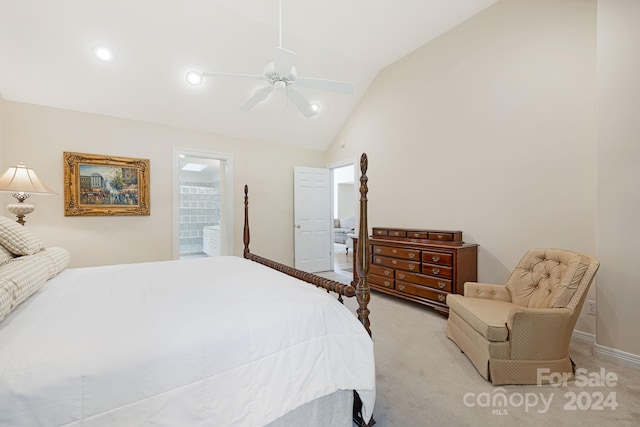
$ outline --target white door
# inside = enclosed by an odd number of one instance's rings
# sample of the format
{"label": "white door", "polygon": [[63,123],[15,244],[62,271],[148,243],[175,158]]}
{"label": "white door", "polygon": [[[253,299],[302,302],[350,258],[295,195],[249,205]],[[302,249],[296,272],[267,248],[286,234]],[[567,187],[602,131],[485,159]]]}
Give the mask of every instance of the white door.
{"label": "white door", "polygon": [[331,269],[331,198],[330,175],[329,169],[301,167],[294,167],[294,244],[295,268],[309,272],[327,271]]}

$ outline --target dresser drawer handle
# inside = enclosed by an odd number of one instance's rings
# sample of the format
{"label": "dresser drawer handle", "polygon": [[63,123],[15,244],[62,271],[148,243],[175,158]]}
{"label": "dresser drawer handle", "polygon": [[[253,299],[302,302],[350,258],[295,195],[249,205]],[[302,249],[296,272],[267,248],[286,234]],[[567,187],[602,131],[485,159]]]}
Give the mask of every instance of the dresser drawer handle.
{"label": "dresser drawer handle", "polygon": [[401,284],[399,286],[398,284],[398,288],[400,291],[404,291],[405,290],[405,286]]}
{"label": "dresser drawer handle", "polygon": [[392,253],[395,254],[397,253],[397,249],[392,249]]}
{"label": "dresser drawer handle", "polygon": [[376,248],[376,253],[381,253],[382,251],[382,249],[380,248]]}
{"label": "dresser drawer handle", "polygon": [[442,239],[444,236],[442,234],[438,234],[437,237],[438,239]]}
{"label": "dresser drawer handle", "polygon": [[418,238],[420,235],[419,233],[414,233],[414,235],[413,233],[414,237]]}
{"label": "dresser drawer handle", "polygon": [[394,232],[392,233],[396,236],[399,236],[400,234],[400,232]]}
{"label": "dresser drawer handle", "polygon": [[384,273],[385,276],[389,276],[390,274],[389,270],[385,270]]}
{"label": "dresser drawer handle", "polygon": [[390,282],[388,281],[384,281],[384,286],[386,287],[390,287]]}
{"label": "dresser drawer handle", "polygon": [[446,287],[446,283],[441,281],[438,281],[438,286],[440,289],[444,289]]}
{"label": "dresser drawer handle", "polygon": [[438,300],[442,302],[444,302],[446,300],[446,296],[442,294],[438,294]]}
{"label": "dresser drawer handle", "polygon": [[393,265],[397,264],[397,260],[392,260],[392,264],[395,264]]}
{"label": "dresser drawer handle", "polygon": [[409,264],[409,269],[413,271],[415,269],[416,265],[414,264]]}
{"label": "dresser drawer handle", "polygon": [[411,252],[408,254],[410,259],[414,259],[415,257],[415,253]]}
{"label": "dresser drawer handle", "polygon": [[440,269],[438,268],[432,268],[432,272],[435,274],[438,274],[440,271]]}
{"label": "dresser drawer handle", "polygon": [[406,276],[402,273],[399,273],[399,277],[400,279],[404,279],[405,277]]}
{"label": "dresser drawer handle", "polygon": [[438,256],[432,256],[432,260],[435,262],[438,262],[440,259],[440,257]]}
{"label": "dresser drawer handle", "polygon": [[379,258],[375,258],[375,262],[379,264],[383,261]]}
{"label": "dresser drawer handle", "polygon": [[377,230],[376,233],[381,235],[385,233],[381,230]]}

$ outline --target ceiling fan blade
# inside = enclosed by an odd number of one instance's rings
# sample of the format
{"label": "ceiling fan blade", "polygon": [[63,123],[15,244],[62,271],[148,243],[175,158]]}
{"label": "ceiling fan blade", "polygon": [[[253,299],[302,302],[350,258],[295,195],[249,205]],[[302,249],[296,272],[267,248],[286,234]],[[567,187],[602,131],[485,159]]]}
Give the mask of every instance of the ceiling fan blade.
{"label": "ceiling fan blade", "polygon": [[273,91],[274,87],[270,85],[259,89],[255,91],[251,97],[240,107],[240,110],[246,112],[253,108],[257,104],[265,100],[272,91]]}
{"label": "ceiling fan blade", "polygon": [[345,94],[352,94],[354,90],[354,85],[350,82],[330,80],[326,80],[314,78],[298,77],[295,82],[298,85],[305,88],[317,89],[327,91]]}
{"label": "ceiling fan blade", "polygon": [[279,47],[275,47],[274,64],[274,71],[280,76],[284,77],[288,76],[291,72],[296,54],[292,51]]}
{"label": "ceiling fan blade", "polygon": [[236,77],[252,79],[259,80],[263,80],[266,78],[262,75],[245,74],[237,73],[212,72],[202,72],[201,75],[205,77]]}
{"label": "ceiling fan blade", "polygon": [[303,95],[291,88],[287,86],[287,95],[292,102],[305,117],[311,117],[317,114],[317,111],[313,110],[310,103],[306,99]]}

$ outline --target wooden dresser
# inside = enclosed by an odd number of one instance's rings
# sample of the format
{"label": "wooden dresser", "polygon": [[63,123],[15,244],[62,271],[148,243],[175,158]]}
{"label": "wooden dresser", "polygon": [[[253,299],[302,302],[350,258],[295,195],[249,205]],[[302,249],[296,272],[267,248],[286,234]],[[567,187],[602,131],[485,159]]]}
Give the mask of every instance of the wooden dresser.
{"label": "wooden dresser", "polygon": [[[370,269],[367,278],[372,289],[401,298],[417,302],[431,307],[443,315],[448,315],[448,308],[446,304],[446,294],[451,293],[463,293],[464,282],[477,280],[477,244],[463,243],[461,231],[427,230],[373,227],[373,234],[369,240],[371,251]],[[354,284],[358,279],[354,260]],[[354,248],[358,242],[354,239]]]}

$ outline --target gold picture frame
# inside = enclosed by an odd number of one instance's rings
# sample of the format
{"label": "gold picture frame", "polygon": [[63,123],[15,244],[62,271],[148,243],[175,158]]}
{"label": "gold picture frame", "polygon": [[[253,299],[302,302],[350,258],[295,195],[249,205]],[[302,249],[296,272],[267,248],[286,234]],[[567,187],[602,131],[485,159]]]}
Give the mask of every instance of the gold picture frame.
{"label": "gold picture frame", "polygon": [[150,195],[149,187],[150,163],[149,159],[131,158],[71,152],[64,152],[64,216],[138,216],[150,215]]}

